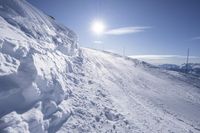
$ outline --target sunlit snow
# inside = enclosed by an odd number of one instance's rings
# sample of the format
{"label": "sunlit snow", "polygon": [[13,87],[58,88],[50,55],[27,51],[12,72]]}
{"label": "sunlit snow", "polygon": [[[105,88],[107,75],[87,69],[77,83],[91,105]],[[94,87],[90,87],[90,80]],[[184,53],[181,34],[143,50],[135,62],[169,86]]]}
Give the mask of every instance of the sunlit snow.
{"label": "sunlit snow", "polygon": [[107,52],[78,47],[77,36],[73,31],[66,27],[58,24],[54,20],[32,6],[24,0],[0,0],[0,102],[0,132],[19,133],[52,133],[56,132],[60,133],[73,132],[90,133],[99,132],[117,132],[121,133],[142,132],[148,133],[173,132],[179,133],[200,132],[200,78],[192,75],[186,75],[182,73],[160,69],[150,64],[134,59]]}

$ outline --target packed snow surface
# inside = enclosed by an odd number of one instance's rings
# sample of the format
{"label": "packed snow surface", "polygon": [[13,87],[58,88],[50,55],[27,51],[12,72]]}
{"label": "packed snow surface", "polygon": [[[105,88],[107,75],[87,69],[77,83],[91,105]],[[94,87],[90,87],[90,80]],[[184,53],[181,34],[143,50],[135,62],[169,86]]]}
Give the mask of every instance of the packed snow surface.
{"label": "packed snow surface", "polygon": [[112,53],[77,47],[77,35],[69,29],[63,26],[58,25],[52,18],[47,16],[24,0],[0,0],[0,102],[0,132],[19,133],[43,133],[47,132],[52,133],[56,132],[60,133],[85,132],[111,132],[128,133],[137,132],[154,133],[158,132],[195,133],[200,132],[200,79],[196,77],[190,76],[173,71],[163,70],[141,61],[120,56]]}

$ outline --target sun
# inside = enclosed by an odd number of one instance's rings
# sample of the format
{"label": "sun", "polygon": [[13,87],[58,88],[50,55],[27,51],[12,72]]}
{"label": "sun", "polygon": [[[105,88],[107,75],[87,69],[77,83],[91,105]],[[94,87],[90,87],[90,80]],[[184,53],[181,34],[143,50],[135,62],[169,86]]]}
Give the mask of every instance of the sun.
{"label": "sun", "polygon": [[100,35],[104,33],[105,27],[104,23],[103,22],[98,20],[97,22],[97,20],[93,22],[91,28],[94,33],[98,35]]}

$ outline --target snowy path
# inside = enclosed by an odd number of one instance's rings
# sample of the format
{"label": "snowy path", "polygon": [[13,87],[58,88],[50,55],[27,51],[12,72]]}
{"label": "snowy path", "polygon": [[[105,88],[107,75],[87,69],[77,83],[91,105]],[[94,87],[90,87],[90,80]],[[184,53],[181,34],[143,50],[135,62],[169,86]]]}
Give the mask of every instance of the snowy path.
{"label": "snowy path", "polygon": [[[93,75],[97,74],[95,79],[101,78],[100,82],[101,82],[110,94],[111,99],[116,105],[119,111],[121,110],[122,114],[126,114],[126,118],[127,118],[143,131],[160,132],[199,132],[200,130],[200,94],[200,89],[182,81],[180,79],[184,79],[185,77],[181,78],[182,75],[175,73],[171,74],[161,70],[153,68],[149,68],[139,67],[143,64],[135,64],[135,62],[130,60],[125,60],[121,57],[117,57],[111,54],[107,54],[105,53],[87,49],[84,50],[86,58],[91,61],[95,64],[97,64],[97,68],[94,67],[93,73],[89,74],[95,76]],[[91,71],[92,66],[88,62],[88,69]]]}

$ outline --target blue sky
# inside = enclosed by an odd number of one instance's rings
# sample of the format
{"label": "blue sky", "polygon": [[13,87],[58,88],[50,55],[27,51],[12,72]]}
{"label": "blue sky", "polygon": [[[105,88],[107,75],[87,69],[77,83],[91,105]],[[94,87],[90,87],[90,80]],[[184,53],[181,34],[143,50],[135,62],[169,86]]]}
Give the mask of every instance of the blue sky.
{"label": "blue sky", "polygon": [[[65,25],[75,31],[79,37],[79,42],[81,46],[86,47],[98,48],[120,53],[122,53],[122,48],[125,47],[126,51],[126,55],[186,55],[187,49],[188,47],[192,56],[200,56],[200,0],[27,0],[32,4],[47,14],[54,16],[58,22]],[[96,36],[91,30],[91,22],[96,19],[101,19],[105,24],[107,30],[114,30],[122,28],[141,27],[139,31],[126,34],[112,35],[114,34],[108,34],[100,36]],[[99,43],[94,43],[95,41]]]}

